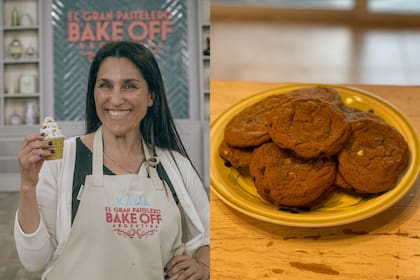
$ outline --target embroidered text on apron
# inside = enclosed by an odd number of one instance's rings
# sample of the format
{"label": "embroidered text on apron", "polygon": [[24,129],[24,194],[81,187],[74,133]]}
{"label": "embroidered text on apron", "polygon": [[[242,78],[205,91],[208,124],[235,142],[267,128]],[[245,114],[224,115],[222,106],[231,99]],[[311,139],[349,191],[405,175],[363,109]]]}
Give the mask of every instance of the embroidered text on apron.
{"label": "embroidered text on apron", "polygon": [[73,279],[163,279],[163,269],[170,258],[183,252],[181,219],[179,211],[169,190],[164,186],[157,173],[154,162],[158,158],[151,158],[147,146],[143,140],[143,147],[146,161],[141,167],[138,174],[114,175],[103,175],[103,149],[101,127],[94,135],[92,174],[86,177],[85,184],[81,194],[81,202],[68,239],[63,251],[47,274],[46,279],[58,279],[62,280]]}

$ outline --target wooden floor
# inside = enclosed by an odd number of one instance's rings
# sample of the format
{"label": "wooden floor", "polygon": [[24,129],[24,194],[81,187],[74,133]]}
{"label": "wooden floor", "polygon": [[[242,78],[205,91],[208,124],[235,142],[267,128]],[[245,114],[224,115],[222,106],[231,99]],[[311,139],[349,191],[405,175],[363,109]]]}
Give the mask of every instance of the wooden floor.
{"label": "wooden floor", "polygon": [[220,80],[265,81],[272,82],[313,82],[320,83],[420,85],[420,28],[405,28],[353,26],[348,24],[302,23],[295,22],[233,21],[212,18],[211,25],[211,80]]}

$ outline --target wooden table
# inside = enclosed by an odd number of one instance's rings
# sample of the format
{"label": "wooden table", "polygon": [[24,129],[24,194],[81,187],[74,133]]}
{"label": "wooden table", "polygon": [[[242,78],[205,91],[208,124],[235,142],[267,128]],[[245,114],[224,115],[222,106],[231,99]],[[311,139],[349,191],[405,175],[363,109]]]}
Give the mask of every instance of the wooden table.
{"label": "wooden table", "polygon": [[[409,280],[420,279],[420,180],[418,179],[405,197],[389,209],[375,216],[362,221],[346,225],[324,228],[295,228],[263,222],[245,215],[233,209],[220,200],[215,194],[211,192],[211,279],[297,279],[301,280],[340,279],[359,280],[363,279],[386,280]],[[217,116],[233,104],[250,95],[286,84],[219,81],[211,81],[211,120],[215,120]],[[401,110],[413,124],[417,132],[420,133],[420,87],[410,86],[376,86],[352,85],[359,88],[373,93],[389,101]]]}

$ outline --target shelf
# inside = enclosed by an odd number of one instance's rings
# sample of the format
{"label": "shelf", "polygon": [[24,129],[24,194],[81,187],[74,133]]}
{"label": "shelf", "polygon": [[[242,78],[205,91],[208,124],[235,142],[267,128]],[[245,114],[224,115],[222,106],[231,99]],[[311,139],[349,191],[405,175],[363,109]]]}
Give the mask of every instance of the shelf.
{"label": "shelf", "polygon": [[39,98],[40,96],[40,94],[39,93],[31,94],[26,94],[16,93],[12,95],[5,94],[3,95],[4,99],[11,99],[28,98]]}
{"label": "shelf", "polygon": [[38,30],[38,25],[31,25],[29,26],[5,26],[3,27],[3,31],[7,32],[10,31],[29,31]]}
{"label": "shelf", "polygon": [[[21,124],[17,125],[9,124],[5,124],[4,127],[8,127],[11,128],[9,127],[20,128],[25,127],[27,128],[40,127],[38,126],[42,124],[40,123],[36,123],[38,124]],[[16,160],[16,157],[15,158]]]}
{"label": "shelf", "polygon": [[5,65],[10,64],[34,64],[39,63],[39,59],[38,58],[32,59],[12,59],[8,58],[3,61],[3,62]]}
{"label": "shelf", "polygon": [[[1,160],[16,160],[16,156],[1,156]],[[10,126],[15,126],[13,125],[7,125]]]}

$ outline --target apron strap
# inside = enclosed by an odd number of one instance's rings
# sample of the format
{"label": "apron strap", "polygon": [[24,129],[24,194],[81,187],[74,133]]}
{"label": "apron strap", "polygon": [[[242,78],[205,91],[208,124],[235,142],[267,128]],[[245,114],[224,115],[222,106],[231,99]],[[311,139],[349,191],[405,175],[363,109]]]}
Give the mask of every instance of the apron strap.
{"label": "apron strap", "polygon": [[148,146],[147,145],[144,140],[143,138],[142,140],[143,149],[144,153],[145,161],[146,166],[155,167],[160,163],[160,161],[157,155],[155,155],[151,156],[149,150]]}
{"label": "apron strap", "polygon": [[179,203],[179,199],[175,190],[174,186],[173,186],[169,177],[162,164],[160,162],[159,165],[157,167],[157,172],[159,176],[159,177],[162,181],[166,182],[166,184],[169,188],[176,204],[177,206]]}
{"label": "apron strap", "polygon": [[166,172],[157,155],[150,156],[149,150],[144,140],[144,138],[142,141],[146,162],[145,162],[148,174],[149,172],[149,168],[152,167],[156,169],[159,179],[165,183],[167,184],[163,184],[168,186],[170,190],[174,200],[177,205],[179,204],[179,199],[169,177]]}
{"label": "apron strap", "polygon": [[92,166],[93,184],[95,187],[99,187],[103,186],[103,149],[102,130],[102,126],[100,126],[95,133],[94,137],[93,146]]}
{"label": "apron strap", "polygon": [[[151,167],[154,168],[161,162],[157,156],[157,155],[150,156],[150,153],[147,145],[144,140],[145,139],[142,139],[142,143],[144,154],[145,160],[144,164],[146,168],[148,178],[149,176],[150,178]],[[140,171],[139,169],[139,173],[140,175]]]}

